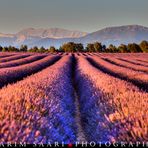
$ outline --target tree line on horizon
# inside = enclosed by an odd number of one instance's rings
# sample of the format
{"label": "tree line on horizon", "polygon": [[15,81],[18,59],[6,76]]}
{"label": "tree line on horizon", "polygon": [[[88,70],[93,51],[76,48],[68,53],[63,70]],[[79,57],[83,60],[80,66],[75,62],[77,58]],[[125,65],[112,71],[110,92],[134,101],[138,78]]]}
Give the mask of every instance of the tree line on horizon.
{"label": "tree line on horizon", "polygon": [[38,48],[37,46],[30,48],[27,47],[27,45],[21,45],[20,48],[17,48],[13,46],[4,47],[0,46],[0,52],[32,52],[45,53],[52,52],[50,53],[59,52],[92,52],[109,53],[135,53],[144,52],[148,53],[148,41],[143,40],[140,44],[132,43],[127,44],[129,45],[122,44],[117,47],[112,44],[111,44],[107,47],[101,43],[100,42],[88,43],[85,49],[82,43],[77,43],[71,42],[65,43],[58,49],[57,49],[53,46],[52,46],[48,49],[47,49],[43,47]]}

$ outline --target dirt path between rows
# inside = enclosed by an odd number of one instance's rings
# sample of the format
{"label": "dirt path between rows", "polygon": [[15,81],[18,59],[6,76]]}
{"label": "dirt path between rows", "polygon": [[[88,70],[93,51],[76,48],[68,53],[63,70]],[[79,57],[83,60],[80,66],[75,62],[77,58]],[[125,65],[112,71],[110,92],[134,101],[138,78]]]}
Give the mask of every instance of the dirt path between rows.
{"label": "dirt path between rows", "polygon": [[73,60],[72,63],[73,61],[72,70],[72,81],[74,92],[75,110],[75,121],[77,128],[77,142],[82,143],[82,142],[86,142],[87,141],[86,139],[82,125],[81,118],[80,108],[79,97],[77,92],[77,88],[75,80],[76,71],[75,73],[76,69],[76,60],[74,54],[72,56]]}

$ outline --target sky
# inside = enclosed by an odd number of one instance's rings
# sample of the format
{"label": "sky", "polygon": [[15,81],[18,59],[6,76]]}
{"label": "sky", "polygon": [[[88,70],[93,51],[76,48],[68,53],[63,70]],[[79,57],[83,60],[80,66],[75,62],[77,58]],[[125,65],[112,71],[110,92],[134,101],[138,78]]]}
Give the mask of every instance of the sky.
{"label": "sky", "polygon": [[148,0],[0,0],[0,32],[5,33],[15,33],[25,28],[60,28],[72,30],[77,30],[87,32],[93,32],[102,29],[106,27],[115,26],[127,25],[134,24],[146,26],[148,27]]}

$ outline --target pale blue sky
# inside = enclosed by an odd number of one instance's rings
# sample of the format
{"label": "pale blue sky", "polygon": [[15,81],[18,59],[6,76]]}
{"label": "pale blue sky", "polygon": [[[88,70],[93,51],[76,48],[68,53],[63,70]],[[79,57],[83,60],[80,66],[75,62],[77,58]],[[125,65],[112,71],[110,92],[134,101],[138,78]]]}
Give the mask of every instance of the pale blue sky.
{"label": "pale blue sky", "polygon": [[148,26],[148,0],[0,0],[0,32],[9,33],[13,33],[18,31],[24,28],[32,27],[37,28],[52,28],[56,27],[68,29],[73,30],[79,30],[88,32],[92,32],[109,26],[115,26],[122,25],[137,24],[145,26]]}

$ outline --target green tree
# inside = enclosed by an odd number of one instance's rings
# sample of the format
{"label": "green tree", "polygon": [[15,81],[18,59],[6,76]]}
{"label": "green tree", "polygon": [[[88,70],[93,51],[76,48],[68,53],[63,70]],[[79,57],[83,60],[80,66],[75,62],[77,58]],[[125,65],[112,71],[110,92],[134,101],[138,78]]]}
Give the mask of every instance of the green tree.
{"label": "green tree", "polygon": [[47,51],[43,46],[37,51],[41,53],[47,52]]}
{"label": "green tree", "polygon": [[63,46],[60,46],[58,51],[60,52],[64,52],[63,48],[61,47]]}
{"label": "green tree", "polygon": [[62,45],[62,49],[66,52],[76,52],[76,47],[74,42],[70,42],[66,43]]}
{"label": "green tree", "polygon": [[29,49],[28,51],[31,52],[39,52],[39,50],[37,46],[33,46],[35,47]]}
{"label": "green tree", "polygon": [[143,41],[140,43],[140,47],[143,52],[148,52],[148,41]]}
{"label": "green tree", "polygon": [[49,49],[49,52],[53,53],[56,52],[56,48],[53,46],[52,45]]}
{"label": "green tree", "polygon": [[118,47],[118,51],[122,53],[127,53],[128,51],[128,49],[126,45],[125,44],[122,44]]}
{"label": "green tree", "polygon": [[102,45],[102,52],[105,52],[106,50],[106,45]]}
{"label": "green tree", "polygon": [[2,48],[4,47],[0,46],[0,52],[4,49]]}
{"label": "green tree", "polygon": [[74,45],[76,46],[75,47],[76,51],[80,52],[84,52],[83,51],[84,48],[82,43],[78,43]]}
{"label": "green tree", "polygon": [[22,52],[27,52],[28,47],[26,46],[28,45],[21,45],[20,50]]}
{"label": "green tree", "polygon": [[110,44],[108,48],[108,52],[114,53],[119,51],[118,50],[116,47],[117,46],[115,46],[111,44]]}
{"label": "green tree", "polygon": [[88,44],[87,45],[86,50],[89,52],[95,52],[96,51],[94,47],[94,44],[90,43]]}
{"label": "green tree", "polygon": [[3,47],[2,52],[8,52],[8,47]]}
{"label": "green tree", "polygon": [[9,46],[8,49],[9,52],[19,52],[19,49],[13,46]]}
{"label": "green tree", "polygon": [[94,48],[96,52],[102,52],[102,44],[98,42],[95,42],[94,44]]}
{"label": "green tree", "polygon": [[130,52],[134,53],[138,52],[142,52],[142,51],[139,45],[135,43],[130,43],[130,45],[129,43],[127,47]]}

